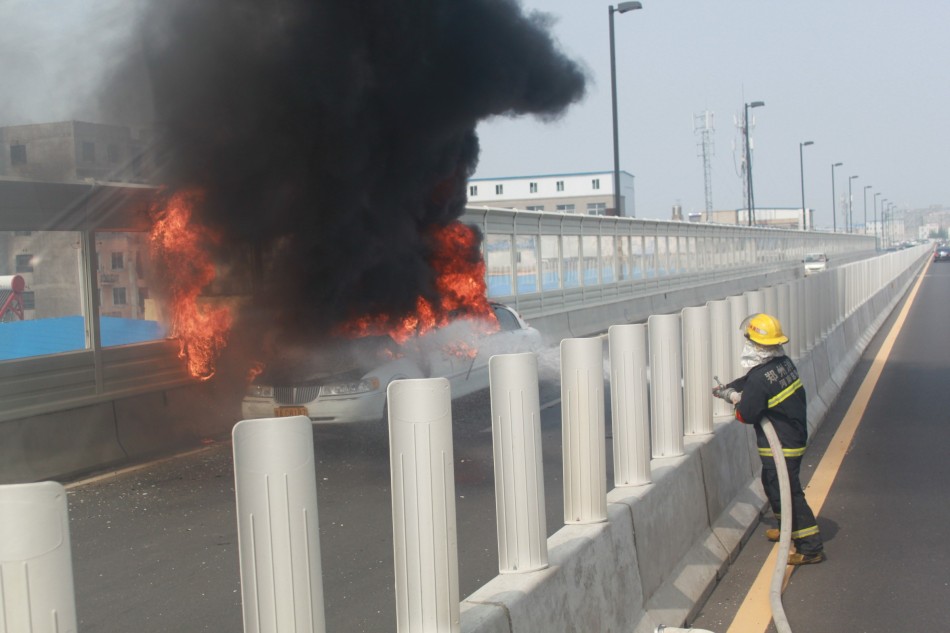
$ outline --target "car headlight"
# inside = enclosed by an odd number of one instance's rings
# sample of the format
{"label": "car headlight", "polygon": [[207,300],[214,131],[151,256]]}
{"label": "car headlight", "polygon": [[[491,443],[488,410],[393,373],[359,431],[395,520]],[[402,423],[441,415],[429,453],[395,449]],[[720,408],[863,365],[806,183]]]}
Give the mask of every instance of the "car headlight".
{"label": "car headlight", "polygon": [[247,388],[247,395],[253,397],[272,398],[274,394],[273,386],[252,384]]}
{"label": "car headlight", "polygon": [[372,377],[356,381],[326,384],[321,386],[319,392],[319,396],[333,396],[352,395],[374,391],[379,388],[380,382],[378,378]]}

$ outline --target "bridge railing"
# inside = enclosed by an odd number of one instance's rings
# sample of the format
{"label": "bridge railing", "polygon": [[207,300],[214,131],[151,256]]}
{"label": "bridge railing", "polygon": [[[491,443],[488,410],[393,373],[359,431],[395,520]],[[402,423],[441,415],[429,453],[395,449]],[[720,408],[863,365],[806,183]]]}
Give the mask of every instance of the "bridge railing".
{"label": "bridge railing", "polygon": [[513,305],[530,318],[576,307],[618,301],[647,293],[713,283],[745,276],[751,270],[766,273],[799,265],[807,252],[824,252],[834,260],[847,259],[875,251],[874,236],[788,230],[732,225],[703,224],[598,216],[567,215],[485,207],[468,207],[461,221],[478,227],[484,235],[483,246],[488,297]]}

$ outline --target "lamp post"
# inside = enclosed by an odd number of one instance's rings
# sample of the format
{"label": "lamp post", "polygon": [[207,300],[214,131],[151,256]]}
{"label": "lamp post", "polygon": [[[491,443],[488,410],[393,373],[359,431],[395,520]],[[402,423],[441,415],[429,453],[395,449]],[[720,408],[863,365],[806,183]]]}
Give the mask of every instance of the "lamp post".
{"label": "lamp post", "polygon": [[744,127],[746,158],[746,165],[748,210],[749,215],[748,224],[751,227],[754,223],[754,199],[752,177],[751,158],[749,132],[749,109],[763,106],[766,104],[762,101],[756,101],[744,104]]}
{"label": "lamp post", "polygon": [[881,205],[881,247],[884,248],[885,246],[885,235],[884,235],[886,223],[886,207],[887,199],[882,198]]}
{"label": "lamp post", "polygon": [[875,247],[875,251],[879,250],[878,239],[877,213],[877,198],[882,193],[878,192],[873,195],[874,219],[874,225]]}
{"label": "lamp post", "polygon": [[620,182],[618,124],[618,117],[615,50],[614,21],[614,13],[624,13],[629,11],[641,9],[643,4],[633,1],[630,2],[620,2],[616,7],[609,5],[609,35],[610,57],[613,125],[614,197],[615,213],[619,216],[623,215],[620,206]]}
{"label": "lamp post", "polygon": [[867,211],[866,207],[867,195],[867,190],[873,187],[867,184],[864,188],[864,202],[863,200],[864,208],[864,234],[867,235]]}
{"label": "lamp post", "polygon": [[802,230],[807,230],[807,219],[806,217],[807,213],[805,203],[804,174],[803,171],[803,147],[815,144],[811,141],[804,142],[800,142],[800,163],[801,185],[802,209]]}
{"label": "lamp post", "polygon": [[831,164],[832,190],[832,194],[833,202],[832,206],[833,224],[833,230],[836,234],[837,231],[836,224],[836,216],[837,212],[836,208],[835,189],[835,168],[843,165],[843,163],[841,162]]}
{"label": "lamp post", "polygon": [[858,175],[854,175],[849,177],[849,188],[848,211],[848,233],[853,233],[853,225],[852,202],[852,181],[860,177]]}

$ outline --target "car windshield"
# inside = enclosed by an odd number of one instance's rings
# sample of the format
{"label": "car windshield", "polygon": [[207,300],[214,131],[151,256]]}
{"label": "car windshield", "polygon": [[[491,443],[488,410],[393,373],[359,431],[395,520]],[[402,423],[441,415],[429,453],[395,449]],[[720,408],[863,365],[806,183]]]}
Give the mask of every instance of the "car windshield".
{"label": "car windshield", "polygon": [[806,263],[821,262],[827,261],[824,254],[809,254],[805,256],[804,260]]}

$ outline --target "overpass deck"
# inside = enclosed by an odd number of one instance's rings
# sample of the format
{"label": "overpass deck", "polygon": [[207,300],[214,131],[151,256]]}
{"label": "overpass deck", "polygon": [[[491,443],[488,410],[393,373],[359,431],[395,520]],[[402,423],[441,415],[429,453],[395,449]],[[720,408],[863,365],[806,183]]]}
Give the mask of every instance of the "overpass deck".
{"label": "overpass deck", "polygon": [[[931,264],[902,321],[896,311],[871,343],[813,441],[802,472],[806,482],[828,456],[837,430],[848,424],[850,406],[876,363],[883,363],[881,374],[818,515],[829,559],[821,565],[802,568],[791,577],[784,599],[793,631],[861,630],[865,631],[948,630],[948,548],[941,538],[950,519],[948,463],[943,457],[950,435],[946,419],[950,390],[942,388],[950,374],[950,344],[943,328],[943,314],[950,302],[950,268]],[[198,452],[71,488],[70,511],[80,631],[241,631],[241,617],[230,447],[226,439]],[[392,568],[388,468],[378,437],[355,436],[342,431],[324,430],[319,433],[317,476],[329,631],[392,631]],[[463,596],[492,577],[495,569],[490,442],[476,396],[458,403],[456,467]],[[734,620],[771,548],[758,529],[707,602],[694,625],[716,631],[767,631],[768,601],[757,600],[759,630]],[[542,430],[556,443],[560,416],[551,386],[541,399],[552,404],[543,413]],[[545,471],[557,480],[560,455],[545,450]],[[557,526],[560,507],[548,507],[549,529]],[[884,341],[892,330],[896,338],[890,351]],[[356,527],[375,525],[379,530],[365,534]]]}

